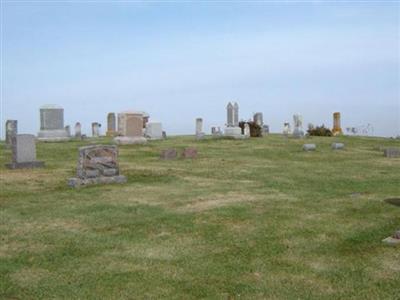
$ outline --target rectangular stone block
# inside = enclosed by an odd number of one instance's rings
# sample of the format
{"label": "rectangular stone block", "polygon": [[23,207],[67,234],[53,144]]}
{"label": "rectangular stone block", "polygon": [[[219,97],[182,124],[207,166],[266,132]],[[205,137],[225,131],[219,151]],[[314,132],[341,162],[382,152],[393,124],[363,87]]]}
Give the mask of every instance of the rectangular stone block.
{"label": "rectangular stone block", "polygon": [[400,148],[396,148],[392,147],[394,148],[388,148],[384,149],[384,156],[388,158],[399,158],[400,156]]}

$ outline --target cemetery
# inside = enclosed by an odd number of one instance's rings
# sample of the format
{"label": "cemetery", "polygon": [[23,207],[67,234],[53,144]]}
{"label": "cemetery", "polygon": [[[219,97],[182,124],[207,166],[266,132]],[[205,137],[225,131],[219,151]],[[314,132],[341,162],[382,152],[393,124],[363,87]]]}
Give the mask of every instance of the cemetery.
{"label": "cemetery", "polygon": [[107,125],[104,133],[100,122],[92,122],[91,133],[86,139],[80,122],[76,122],[73,133],[63,124],[63,108],[55,105],[40,107],[40,131],[37,136],[18,132],[18,120],[6,121],[6,140],[0,143],[2,224],[2,242],[0,253],[2,264],[2,294],[9,298],[99,298],[112,299],[146,295],[150,298],[222,298],[233,299],[231,295],[246,295],[246,299],[265,298],[261,295],[273,295],[281,299],[296,298],[307,299],[363,297],[367,299],[396,299],[400,270],[400,210],[398,200],[400,176],[399,140],[388,138],[344,136],[340,127],[340,113],[333,114],[334,136],[312,136],[304,132],[302,115],[294,114],[292,124],[284,122],[281,134],[269,133],[261,112],[254,113],[254,120],[240,120],[238,103],[229,102],[226,108],[227,122],[223,131],[219,124],[206,131],[201,117],[195,118],[193,136],[166,136],[162,123],[153,121],[147,112],[130,111],[106,114]]}

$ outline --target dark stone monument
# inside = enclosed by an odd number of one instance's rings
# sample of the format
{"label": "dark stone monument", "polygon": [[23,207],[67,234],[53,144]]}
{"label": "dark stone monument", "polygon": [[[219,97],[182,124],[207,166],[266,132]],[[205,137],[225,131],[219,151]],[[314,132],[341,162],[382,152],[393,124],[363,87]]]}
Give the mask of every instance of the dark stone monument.
{"label": "dark stone monument", "polygon": [[119,174],[118,157],[118,148],[114,145],[93,145],[79,148],[79,156],[77,170],[77,177],[68,179],[68,185],[71,187],[77,187],[95,184],[118,183],[124,183],[127,181],[126,177]]}

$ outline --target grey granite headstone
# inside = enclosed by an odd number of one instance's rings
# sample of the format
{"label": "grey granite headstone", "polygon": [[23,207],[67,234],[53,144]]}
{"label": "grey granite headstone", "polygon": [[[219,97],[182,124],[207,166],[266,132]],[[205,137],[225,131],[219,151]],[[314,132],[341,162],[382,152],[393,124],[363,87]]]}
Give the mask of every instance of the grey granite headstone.
{"label": "grey granite headstone", "polygon": [[254,123],[255,123],[261,127],[263,127],[264,123],[263,122],[263,114],[260,112],[258,112],[253,115],[253,119]]}
{"label": "grey granite headstone", "polygon": [[18,134],[18,124],[17,120],[7,120],[6,123],[5,127],[6,129],[6,139],[5,141],[7,146],[11,146],[12,142],[12,137]]}
{"label": "grey granite headstone", "polygon": [[316,150],[316,145],[314,144],[304,144],[303,146],[303,150],[306,151],[312,151]]}
{"label": "grey granite headstone", "polygon": [[302,127],[303,125],[303,120],[301,115],[297,114],[296,113],[293,117],[294,123],[293,137],[297,138],[301,138],[304,137],[304,132]]}
{"label": "grey granite headstone", "polygon": [[24,168],[28,168],[43,167],[45,163],[36,160],[36,148],[35,139],[34,135],[28,134],[18,134],[11,137],[12,143],[12,163],[6,165],[7,168],[13,169]]}
{"label": "grey granite headstone", "polygon": [[70,136],[67,131],[64,127],[64,110],[62,107],[55,105],[45,105],[40,108],[40,130],[38,134],[38,139],[45,141],[56,141],[69,140]]}
{"label": "grey granite headstone", "polygon": [[81,123],[79,122],[78,121],[75,125],[74,132],[75,130],[75,137],[77,138],[81,138],[82,136],[81,127]]}
{"label": "grey granite headstone", "polygon": [[331,146],[332,149],[335,150],[339,150],[344,149],[344,144],[342,143],[332,143]]}
{"label": "grey granite headstone", "polygon": [[201,118],[196,118],[196,138],[199,139],[205,138],[204,137],[205,135],[203,131],[203,119]]}
{"label": "grey granite headstone", "polygon": [[400,148],[390,147],[392,148],[388,148],[384,149],[384,156],[388,158],[399,158],[400,156]]}
{"label": "grey granite headstone", "polygon": [[93,145],[79,148],[79,154],[77,170],[77,177],[68,179],[68,185],[71,187],[77,187],[94,184],[117,183],[124,183],[127,181],[125,176],[119,175],[118,156],[118,148],[114,145]]}

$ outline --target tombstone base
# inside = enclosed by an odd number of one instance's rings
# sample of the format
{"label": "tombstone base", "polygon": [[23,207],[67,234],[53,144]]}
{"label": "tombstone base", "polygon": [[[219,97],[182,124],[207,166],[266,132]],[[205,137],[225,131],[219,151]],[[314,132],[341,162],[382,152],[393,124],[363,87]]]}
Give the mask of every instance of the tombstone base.
{"label": "tombstone base", "polygon": [[147,139],[143,137],[132,137],[121,136],[114,138],[114,142],[120,145],[138,144],[145,144],[147,141]]}
{"label": "tombstone base", "polygon": [[103,176],[92,178],[84,178],[86,179],[78,178],[70,178],[68,181],[68,186],[71,187],[76,188],[90,185],[101,184],[123,183],[124,183],[128,182],[126,177],[122,175],[117,175],[119,176]]}
{"label": "tombstone base", "polygon": [[39,168],[44,167],[44,162],[40,161],[34,161],[32,162],[20,162],[22,163],[15,162],[7,164],[4,165],[9,169],[22,169]]}
{"label": "tombstone base", "polygon": [[41,130],[38,134],[38,140],[41,141],[68,141],[70,138],[70,136],[67,131],[63,129],[58,129],[60,130]]}
{"label": "tombstone base", "polygon": [[246,136],[242,134],[242,129],[239,127],[226,127],[225,130],[224,134],[226,137],[230,137],[236,139],[243,139],[247,138]]}

